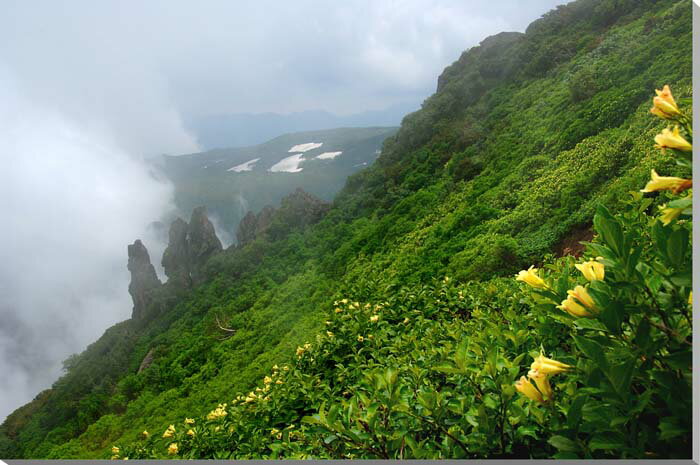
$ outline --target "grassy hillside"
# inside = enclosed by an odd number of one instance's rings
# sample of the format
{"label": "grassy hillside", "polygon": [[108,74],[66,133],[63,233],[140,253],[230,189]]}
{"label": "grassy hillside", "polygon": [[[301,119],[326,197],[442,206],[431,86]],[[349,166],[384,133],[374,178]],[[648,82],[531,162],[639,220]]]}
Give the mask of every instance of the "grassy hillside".
{"label": "grassy hillside", "polygon": [[[53,387],[11,415],[0,428],[0,456],[34,458],[182,457],[223,458],[472,458],[476,457],[565,458],[688,458],[690,453],[690,223],[673,193],[640,194],[653,168],[664,176],[689,176],[689,164],[676,164],[678,152],[654,148],[653,139],[669,123],[648,113],[655,90],[668,83],[684,109],[691,95],[691,1],[577,1],[546,14],[523,34],[498,34],[463,54],[439,79],[438,91],[386,141],[374,165],[351,176],[321,222],[225,250],[207,263],[207,280],[145,325],[131,320],[115,326],[69,365],[66,373]],[[578,285],[594,297],[586,319],[555,307]],[[664,226],[655,218],[662,203],[680,215]],[[575,267],[598,257],[606,273],[581,272]],[[535,264],[540,276],[519,283],[513,275]],[[541,376],[539,390],[527,392],[528,369]],[[139,373],[140,362],[151,349],[154,363]],[[594,241],[584,249],[579,240]]]}
{"label": "grassy hillside", "polygon": [[[276,206],[284,196],[299,187],[329,202],[342,187],[348,176],[366,167],[376,160],[384,140],[395,132],[397,128],[338,128],[327,130],[300,132],[277,137],[265,143],[249,147],[210,150],[206,152],[187,155],[164,157],[161,169],[174,185],[176,207],[187,217],[191,210],[200,205],[206,205],[224,229],[234,236],[239,222],[248,211],[258,212],[267,205]],[[299,171],[270,171],[278,162],[297,153],[303,153],[303,160],[298,166]],[[318,147],[302,152],[291,149],[307,143],[323,144]],[[316,158],[324,153],[335,154],[334,158]],[[241,166],[252,160],[256,160],[248,166]]]}

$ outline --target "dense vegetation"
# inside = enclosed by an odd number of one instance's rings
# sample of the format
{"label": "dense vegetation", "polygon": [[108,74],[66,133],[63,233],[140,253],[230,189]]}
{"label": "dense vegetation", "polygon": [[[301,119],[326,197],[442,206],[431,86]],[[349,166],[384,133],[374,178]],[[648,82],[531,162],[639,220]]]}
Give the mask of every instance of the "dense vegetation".
{"label": "dense vegetation", "polygon": [[[11,415],[0,428],[0,456],[36,458],[152,457],[253,458],[461,458],[470,457],[689,458],[691,437],[690,350],[691,235],[688,154],[692,136],[688,106],[691,95],[691,3],[687,1],[580,0],[546,14],[523,34],[501,34],[464,53],[440,78],[438,90],[417,113],[408,115],[375,164],[351,177],[326,216],[317,225],[287,228],[211,258],[207,266],[208,279],[190,292],[167,296],[169,309],[146,322],[127,321],[111,328],[82,354],[66,361],[66,373],[53,387]],[[649,115],[650,95],[667,83],[676,99],[665,89],[654,101],[657,116]],[[152,350],[154,363],[138,372],[143,357]],[[665,177],[648,182],[652,168]],[[670,123],[681,131],[661,132]]]}

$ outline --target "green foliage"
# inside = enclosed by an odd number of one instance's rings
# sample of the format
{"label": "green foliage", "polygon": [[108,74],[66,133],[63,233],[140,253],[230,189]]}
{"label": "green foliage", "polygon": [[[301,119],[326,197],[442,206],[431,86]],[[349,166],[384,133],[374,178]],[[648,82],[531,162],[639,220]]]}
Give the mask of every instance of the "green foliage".
{"label": "green foliage", "polygon": [[[205,282],[191,292],[164,291],[153,319],[138,325],[131,321],[115,326],[83,353],[66,361],[66,373],[54,386],[11,415],[0,428],[0,456],[24,458],[109,458],[115,444],[119,458],[688,458],[690,445],[690,248],[689,196],[629,194],[642,189],[652,167],[665,176],[688,176],[688,154],[653,149],[652,140],[663,126],[648,114],[652,90],[670,83],[679,102],[690,96],[691,2],[666,0],[654,2],[579,0],[553,11],[531,25],[526,34],[502,34],[467,52],[441,75],[438,91],[387,140],[376,164],[350,177],[325,217],[318,224],[277,224],[284,234],[225,251],[208,262]],[[552,400],[540,403],[517,393],[515,384],[541,353],[573,368],[551,376]],[[606,278],[590,283],[575,267],[581,259],[551,256],[557,245],[591,222],[598,236],[584,249],[586,258],[602,257]],[[578,285],[584,287],[597,305],[592,318],[575,318],[558,307]],[[535,263],[549,289],[519,286],[512,274]],[[656,217],[660,206],[679,210],[665,226]],[[150,366],[139,369],[147,353],[154,355]],[[175,425],[172,437],[161,437],[169,424]],[[178,453],[167,453],[174,442]]]}

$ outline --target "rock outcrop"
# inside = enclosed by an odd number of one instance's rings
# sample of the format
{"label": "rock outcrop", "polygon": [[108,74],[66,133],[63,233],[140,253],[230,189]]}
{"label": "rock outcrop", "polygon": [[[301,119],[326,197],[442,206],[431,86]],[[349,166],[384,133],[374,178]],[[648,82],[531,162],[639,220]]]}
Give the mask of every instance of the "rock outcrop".
{"label": "rock outcrop", "polygon": [[150,260],[150,257],[146,248],[140,240],[136,240],[134,243],[128,246],[128,262],[127,267],[131,275],[131,281],[129,285],[129,292],[132,297],[134,305],[132,313],[132,318],[139,319],[144,316],[149,306],[153,301],[153,292],[162,285],[156,274],[155,270]]}
{"label": "rock outcrop", "polygon": [[265,206],[257,215],[251,211],[248,212],[241,221],[236,235],[239,247],[245,245],[266,232],[269,227],[270,226],[275,209],[270,206]]}
{"label": "rock outcrop", "polygon": [[329,204],[299,188],[281,200],[281,206],[277,209],[267,206],[257,214],[249,211],[240,222],[237,234],[238,246],[244,246],[260,236],[267,235],[274,240],[279,240],[293,230],[302,229],[319,221],[327,212],[331,208]]}
{"label": "rock outcrop", "polygon": [[180,287],[188,288],[202,279],[202,268],[209,258],[223,250],[222,244],[216,235],[213,224],[208,219],[205,207],[197,207],[193,211],[189,224],[180,218],[176,219],[171,225],[169,233],[169,244],[164,253],[162,263],[166,275],[170,284]]}

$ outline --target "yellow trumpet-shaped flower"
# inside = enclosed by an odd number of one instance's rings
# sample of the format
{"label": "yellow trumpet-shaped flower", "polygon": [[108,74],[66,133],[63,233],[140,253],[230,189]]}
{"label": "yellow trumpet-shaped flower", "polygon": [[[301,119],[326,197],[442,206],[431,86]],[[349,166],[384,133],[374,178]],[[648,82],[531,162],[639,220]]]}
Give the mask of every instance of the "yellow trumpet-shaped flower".
{"label": "yellow trumpet-shaped flower", "polygon": [[675,195],[692,187],[692,180],[674,177],[659,176],[657,172],[652,169],[651,174],[651,179],[641,191],[642,192],[653,192],[663,190],[671,190]]}
{"label": "yellow trumpet-shaped flower", "polygon": [[173,436],[176,430],[175,429],[174,425],[171,424],[166,430],[163,434],[162,438],[169,438]]}
{"label": "yellow trumpet-shaped flower", "polygon": [[540,403],[544,402],[542,395],[535,387],[525,376],[521,376],[519,380],[514,383],[516,390],[527,397],[532,400]]}
{"label": "yellow trumpet-shaped flower", "polygon": [[662,132],[655,137],[656,147],[662,149],[670,148],[688,152],[692,150],[692,145],[680,135],[679,127],[675,126],[672,131],[668,128],[662,130]]}
{"label": "yellow trumpet-shaped flower", "polygon": [[148,439],[150,437],[150,433],[146,430],[145,430],[140,434],[146,439]]}
{"label": "yellow trumpet-shaped flower", "polygon": [[553,394],[551,386],[547,375],[543,374],[536,370],[530,370],[528,374],[529,378],[534,380],[537,387],[542,394],[546,398],[551,399]]}
{"label": "yellow trumpet-shaped flower", "polygon": [[362,342],[364,341],[364,337],[360,335],[357,336],[357,340],[358,342]]}
{"label": "yellow trumpet-shaped flower", "polygon": [[535,288],[542,289],[546,289],[548,287],[544,280],[537,275],[538,269],[532,266],[527,270],[523,270],[519,272],[516,276],[516,280],[524,282],[529,285]]}
{"label": "yellow trumpet-shaped flower", "polygon": [[682,208],[676,208],[666,207],[665,205],[660,207],[662,215],[660,218],[661,222],[665,225],[667,225],[680,216],[684,209]]}
{"label": "yellow trumpet-shaped flower", "polygon": [[539,373],[546,375],[553,375],[565,372],[572,368],[571,366],[555,360],[547,358],[542,353],[532,362],[530,369]]}
{"label": "yellow trumpet-shaped flower", "polygon": [[168,454],[171,455],[176,455],[178,452],[178,447],[177,443],[171,443],[168,448]]}
{"label": "yellow trumpet-shaped flower", "polygon": [[120,448],[116,446],[112,446],[111,450],[112,454],[117,455],[119,454],[120,450]]}
{"label": "yellow trumpet-shaped flower", "polygon": [[580,285],[571,290],[567,291],[568,297],[573,297],[580,303],[588,309],[595,311],[598,310],[595,303],[593,299],[588,292],[587,289]]}
{"label": "yellow trumpet-shaped flower", "polygon": [[603,264],[593,260],[580,264],[576,264],[575,267],[583,274],[586,279],[590,281],[599,280],[603,280],[605,275],[605,268]]}
{"label": "yellow trumpet-shaped flower", "polygon": [[195,420],[191,418],[185,418],[184,423],[188,425],[191,425],[195,423]]}
{"label": "yellow trumpet-shaped flower", "polygon": [[272,382],[272,378],[268,376],[265,376],[263,380],[263,383],[266,384],[266,385],[271,383]]}
{"label": "yellow trumpet-shaped flower", "polygon": [[567,299],[562,302],[557,308],[564,310],[572,316],[580,318],[583,317],[590,318],[595,316],[587,310],[580,304],[576,301],[572,295],[569,295]]}
{"label": "yellow trumpet-shaped flower", "polygon": [[194,430],[190,429],[189,429],[186,434],[189,436],[194,437],[196,433],[195,432]]}
{"label": "yellow trumpet-shaped flower", "polygon": [[369,320],[371,321],[369,322],[377,322],[379,320],[379,316],[378,315],[374,315],[372,316],[371,316]]}
{"label": "yellow trumpet-shaped flower", "polygon": [[665,119],[674,119],[681,115],[680,111],[671,93],[669,86],[665,85],[662,90],[656,90],[657,96],[653,98],[653,106],[650,111],[653,114]]}

